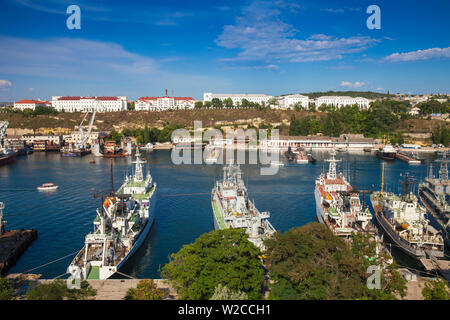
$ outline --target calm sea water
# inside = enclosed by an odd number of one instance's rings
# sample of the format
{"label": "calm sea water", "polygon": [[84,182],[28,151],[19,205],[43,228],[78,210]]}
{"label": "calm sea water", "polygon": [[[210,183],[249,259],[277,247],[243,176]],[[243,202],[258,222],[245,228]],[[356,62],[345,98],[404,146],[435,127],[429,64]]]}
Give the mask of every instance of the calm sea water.
{"label": "calm sea water", "polygon": [[[63,158],[57,153],[36,153],[31,155],[18,158],[15,163],[0,168],[0,201],[6,202],[5,217],[8,229],[33,228],[38,230],[39,237],[22,256],[9,273],[24,272],[80,250],[83,245],[85,235],[93,229],[92,223],[99,200],[93,198],[93,192],[110,191],[110,160],[98,158],[95,164],[89,164],[89,157],[77,158]],[[213,229],[213,221],[210,203],[210,192],[216,179],[222,175],[222,165],[175,165],[171,163],[170,150],[154,150],[146,155],[152,175],[157,184],[156,222],[142,247],[124,267],[123,272],[139,278],[160,278],[158,269],[168,262],[170,254],[178,251],[183,245],[193,242],[198,236]],[[290,165],[280,168],[278,174],[271,176],[261,176],[258,165],[241,165],[250,197],[261,211],[270,211],[272,223],[277,230],[283,231],[315,221],[314,181],[323,169],[327,170],[326,153],[314,153],[318,160],[316,164]],[[361,154],[337,154],[342,161],[339,165],[340,170],[349,171],[352,182],[354,160],[357,168],[357,188],[379,190],[381,182],[381,162],[376,156]],[[408,172],[419,181],[426,176],[427,165],[434,155],[423,155],[428,158],[425,164],[414,166],[398,161],[385,164],[385,185],[388,190],[399,192],[398,183],[401,174]],[[42,274],[44,278],[52,278],[64,274],[73,257],[71,256],[32,271]],[[126,173],[132,166],[130,158],[113,159],[115,188],[119,187]],[[60,188],[54,193],[43,193],[36,190],[37,186],[46,182],[53,182]]]}

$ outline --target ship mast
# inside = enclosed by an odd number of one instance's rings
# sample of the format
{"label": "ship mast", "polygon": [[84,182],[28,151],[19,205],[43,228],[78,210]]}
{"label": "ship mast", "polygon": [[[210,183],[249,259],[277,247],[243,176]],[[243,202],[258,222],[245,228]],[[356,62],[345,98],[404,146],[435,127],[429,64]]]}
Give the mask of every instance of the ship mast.
{"label": "ship mast", "polygon": [[136,161],[132,162],[136,164],[135,170],[134,179],[136,182],[142,182],[143,180],[142,163],[143,163],[140,157],[139,147],[136,147],[136,152],[135,157],[136,155]]}
{"label": "ship mast", "polygon": [[335,159],[335,154],[333,151],[331,154],[331,159],[327,159],[326,161],[330,163],[329,168],[328,175],[327,173],[327,178],[331,180],[336,180],[337,178],[336,167],[336,163],[342,161],[340,160]]}
{"label": "ship mast", "polygon": [[443,181],[449,180],[448,179],[448,171],[447,164],[449,161],[446,157],[446,153],[444,153],[443,158],[439,160],[435,160],[438,162],[441,162],[441,166],[439,172],[439,179]]}

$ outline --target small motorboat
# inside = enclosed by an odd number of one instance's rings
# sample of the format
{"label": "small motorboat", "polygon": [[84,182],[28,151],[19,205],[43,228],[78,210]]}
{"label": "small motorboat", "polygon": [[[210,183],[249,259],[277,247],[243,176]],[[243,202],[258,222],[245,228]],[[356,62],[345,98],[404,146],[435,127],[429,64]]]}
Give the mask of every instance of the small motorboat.
{"label": "small motorboat", "polygon": [[45,183],[41,185],[36,188],[40,191],[53,191],[57,189],[59,187],[53,183]]}

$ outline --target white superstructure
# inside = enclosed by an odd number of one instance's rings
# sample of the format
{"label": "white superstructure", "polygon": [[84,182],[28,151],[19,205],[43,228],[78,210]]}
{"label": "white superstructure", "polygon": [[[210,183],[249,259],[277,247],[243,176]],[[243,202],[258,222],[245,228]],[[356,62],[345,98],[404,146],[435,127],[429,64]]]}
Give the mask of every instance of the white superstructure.
{"label": "white superstructure", "polygon": [[322,105],[333,106],[337,108],[339,108],[343,106],[352,105],[357,105],[362,109],[368,109],[370,100],[362,97],[339,96],[322,96],[316,99],[316,107],[320,107]]}
{"label": "white superstructure", "polygon": [[[99,112],[109,112],[122,111],[127,110],[127,97],[123,96],[52,96],[52,105],[57,111],[62,112],[91,112],[95,110],[95,109]],[[100,100],[101,104],[98,104]]]}

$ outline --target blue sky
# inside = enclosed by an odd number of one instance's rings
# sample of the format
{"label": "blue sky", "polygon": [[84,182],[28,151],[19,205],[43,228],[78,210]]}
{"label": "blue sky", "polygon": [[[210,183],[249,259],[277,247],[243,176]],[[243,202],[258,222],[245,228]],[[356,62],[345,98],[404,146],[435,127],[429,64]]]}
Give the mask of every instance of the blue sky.
{"label": "blue sky", "polygon": [[[411,0],[390,0],[254,1],[239,0],[203,1],[138,1],[6,0],[1,0],[0,8],[0,101],[11,101],[26,98],[48,99],[53,95],[127,95],[131,100],[143,96],[163,95],[166,87],[171,95],[202,98],[203,92],[230,93],[267,93],[273,95],[288,93],[334,90],[361,90],[422,93],[450,92],[450,0],[415,1]],[[369,30],[366,26],[367,6],[377,4],[381,10],[381,30]],[[73,3],[81,8],[81,30],[68,30],[66,9]]]}

